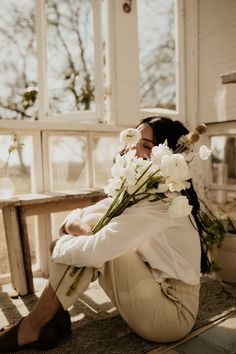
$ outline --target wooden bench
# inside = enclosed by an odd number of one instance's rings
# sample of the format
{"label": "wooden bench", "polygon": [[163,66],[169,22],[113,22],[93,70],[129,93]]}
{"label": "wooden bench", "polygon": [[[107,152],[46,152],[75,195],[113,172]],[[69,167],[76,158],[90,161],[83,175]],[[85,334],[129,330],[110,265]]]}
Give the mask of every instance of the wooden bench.
{"label": "wooden bench", "polygon": [[[11,275],[12,285],[20,295],[25,295],[34,292],[33,278],[30,251],[29,241],[27,228],[26,217],[35,215],[48,217],[50,224],[50,213],[72,210],[76,208],[82,208],[91,205],[104,198],[105,196],[104,192],[101,190],[94,191],[88,190],[75,194],[34,194],[18,195],[8,200],[0,200],[0,208],[2,209],[4,226],[5,230],[9,261]],[[51,234],[47,243],[48,247],[52,239]]]}

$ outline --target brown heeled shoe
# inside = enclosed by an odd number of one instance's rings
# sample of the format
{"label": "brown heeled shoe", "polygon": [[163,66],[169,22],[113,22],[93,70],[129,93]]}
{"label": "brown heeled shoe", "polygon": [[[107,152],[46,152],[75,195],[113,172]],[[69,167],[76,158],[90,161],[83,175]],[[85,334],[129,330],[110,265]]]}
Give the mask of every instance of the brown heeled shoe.
{"label": "brown heeled shoe", "polygon": [[61,308],[55,315],[52,320],[53,322],[54,320],[56,324],[58,329],[59,335],[61,338],[69,336],[72,333],[71,328],[71,321],[70,316],[68,311]]}
{"label": "brown heeled shoe", "polygon": [[23,319],[22,317],[18,322],[17,324],[10,326],[5,329],[6,328],[2,328],[0,331],[0,353],[8,352],[12,351],[19,350],[18,339],[17,340],[18,333],[18,329],[20,324]]}
{"label": "brown heeled shoe", "polygon": [[20,324],[23,318],[16,324],[8,327],[0,332],[0,353],[4,353],[17,351],[25,349],[30,349],[30,348],[42,350],[51,349],[57,345],[59,337],[59,331],[54,319],[50,321],[41,329],[38,339],[36,341],[20,346],[18,343],[18,331]]}

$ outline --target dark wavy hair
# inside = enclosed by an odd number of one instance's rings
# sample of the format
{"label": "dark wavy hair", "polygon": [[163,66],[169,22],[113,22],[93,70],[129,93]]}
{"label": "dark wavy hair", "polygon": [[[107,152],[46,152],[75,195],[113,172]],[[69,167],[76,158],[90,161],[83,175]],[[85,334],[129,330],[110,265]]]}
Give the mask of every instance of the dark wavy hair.
{"label": "dark wavy hair", "polygon": [[[154,145],[158,145],[164,143],[165,140],[167,140],[168,145],[174,152],[177,148],[177,144],[180,137],[189,133],[189,131],[181,122],[177,120],[173,120],[168,117],[160,116],[152,116],[140,120],[134,127],[137,128],[143,124],[147,124],[152,127],[153,131],[153,140]],[[198,233],[199,233],[201,245],[201,271],[203,274],[210,271],[210,262],[207,255],[207,249],[206,245],[204,241],[203,233],[206,231],[201,221],[200,214],[200,205],[197,194],[194,188],[191,180],[189,180],[190,184],[190,188],[181,191],[181,194],[187,197],[191,206],[192,204],[192,215],[195,221]],[[190,219],[194,227],[195,227],[191,219]]]}

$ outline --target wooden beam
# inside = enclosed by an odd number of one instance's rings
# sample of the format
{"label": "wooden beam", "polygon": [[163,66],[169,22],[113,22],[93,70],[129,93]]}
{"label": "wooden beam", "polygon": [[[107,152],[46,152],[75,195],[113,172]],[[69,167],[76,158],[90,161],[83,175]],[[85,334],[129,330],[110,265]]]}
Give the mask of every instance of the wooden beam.
{"label": "wooden beam", "polygon": [[39,215],[57,212],[72,210],[76,208],[83,208],[93,204],[104,198],[104,194],[102,197],[101,195],[93,196],[79,195],[81,196],[66,196],[54,199],[33,201],[34,203],[31,202],[21,206],[24,212],[25,216]]}
{"label": "wooden beam", "polygon": [[31,260],[30,248],[28,234],[26,219],[26,215],[24,213],[23,209],[20,207],[16,207],[16,210],[18,214],[19,225],[20,235],[23,253],[24,266],[28,292],[26,293],[33,293],[34,291],[33,278]]}
{"label": "wooden beam", "polygon": [[236,71],[227,73],[221,75],[222,84],[236,84]]}
{"label": "wooden beam", "polygon": [[20,295],[26,295],[28,292],[27,282],[25,268],[24,263],[23,250],[21,240],[19,221],[17,211],[15,207],[9,206],[11,207],[6,207],[2,208],[3,218],[6,237],[7,246],[9,261],[11,275],[12,285]]}

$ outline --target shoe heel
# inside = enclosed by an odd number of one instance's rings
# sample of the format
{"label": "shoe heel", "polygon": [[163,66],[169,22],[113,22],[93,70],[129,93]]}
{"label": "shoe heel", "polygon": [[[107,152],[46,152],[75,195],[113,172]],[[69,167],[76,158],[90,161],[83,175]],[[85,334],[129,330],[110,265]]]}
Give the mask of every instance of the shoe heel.
{"label": "shoe heel", "polygon": [[55,316],[54,318],[56,322],[60,338],[61,337],[66,337],[70,335],[71,335],[72,331],[71,330],[71,321],[70,316],[68,311],[60,310]]}

